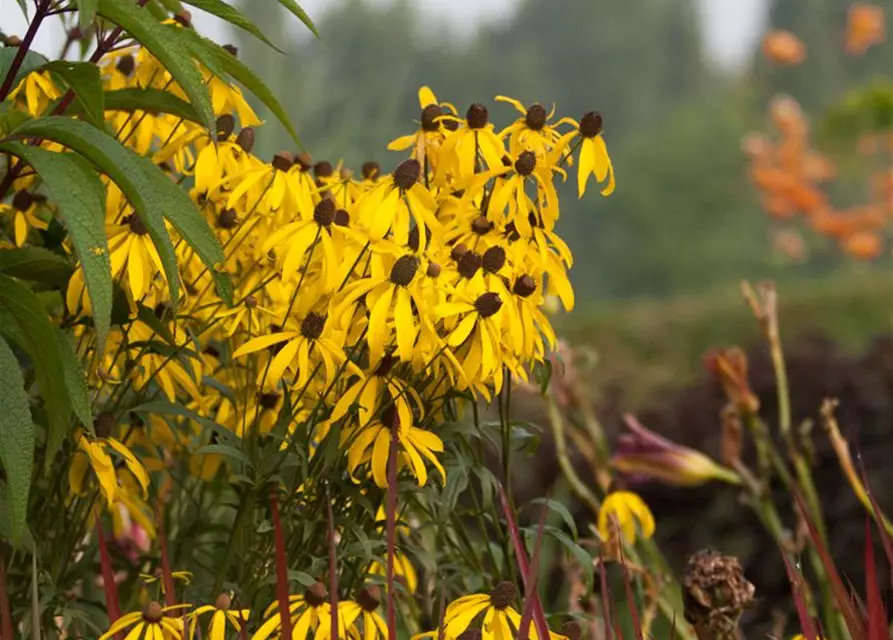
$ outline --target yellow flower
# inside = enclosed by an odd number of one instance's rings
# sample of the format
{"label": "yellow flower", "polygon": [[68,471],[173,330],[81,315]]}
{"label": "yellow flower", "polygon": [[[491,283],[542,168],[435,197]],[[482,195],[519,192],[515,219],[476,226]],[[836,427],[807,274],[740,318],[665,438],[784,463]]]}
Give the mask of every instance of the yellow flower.
{"label": "yellow flower", "polygon": [[607,179],[608,183],[601,191],[602,195],[607,196],[614,192],[615,182],[613,167],[602,135],[603,119],[599,112],[588,112],[581,119],[577,130],[563,136],[551,154],[553,163],[573,138],[580,137],[580,153],[578,161],[578,194],[581,199],[585,191],[587,182],[590,175],[594,175],[597,181],[601,183]]}
{"label": "yellow flower", "polygon": [[467,179],[480,170],[479,156],[483,158],[486,168],[492,170],[501,166],[505,151],[503,143],[494,131],[494,126],[489,121],[488,109],[480,103],[474,103],[468,109],[463,126],[449,134],[444,141],[439,152],[439,161],[434,183],[439,186],[445,186],[450,179]]}
{"label": "yellow flower", "polygon": [[216,600],[214,605],[205,605],[194,610],[190,615],[190,621],[189,638],[194,637],[199,617],[206,613],[213,612],[209,628],[208,640],[224,640],[226,636],[227,622],[238,632],[245,626],[250,615],[250,609],[231,610],[232,598],[232,593],[221,593]]}
{"label": "yellow flower", "polygon": [[153,640],[181,640],[183,633],[183,620],[178,617],[169,617],[165,615],[167,612],[190,607],[187,605],[177,605],[162,607],[157,601],[150,601],[142,611],[127,613],[112,624],[106,632],[100,636],[98,640],[107,640],[129,628],[130,630],[126,637],[133,639],[145,638]]}
{"label": "yellow flower", "polygon": [[412,134],[402,136],[390,142],[387,147],[390,151],[403,151],[412,147],[411,157],[424,167],[426,160],[431,169],[436,169],[438,157],[437,152],[445,137],[449,131],[448,126],[454,122],[443,118],[446,109],[451,115],[456,115],[456,109],[450,103],[439,103],[433,91],[428,86],[422,86],[417,93],[421,110],[419,130]]}
{"label": "yellow flower", "polygon": [[615,524],[626,541],[631,544],[635,542],[637,535],[641,535],[646,540],[653,535],[655,528],[655,522],[652,514],[646,503],[635,493],[627,491],[616,491],[611,493],[606,497],[598,514],[597,529],[603,540],[614,540]]}
{"label": "yellow flower", "polygon": [[[331,608],[326,587],[319,581],[310,587],[302,594],[289,596],[289,614],[292,627],[291,636],[297,640],[305,640],[310,632],[314,632],[313,640],[327,640],[331,635]],[[281,616],[278,602],[273,602],[265,612],[266,620],[252,637],[252,640],[266,640],[272,637],[279,637],[278,633],[281,628]],[[343,609],[349,609],[350,601],[339,601],[338,612],[339,623],[338,636],[343,637],[348,633]]]}
{"label": "yellow flower", "polygon": [[516,156],[525,149],[532,150],[537,156],[545,156],[555,147],[562,136],[555,128],[563,124],[575,124],[571,118],[562,118],[554,123],[549,123],[555,113],[555,106],[547,113],[545,108],[537,102],[526,108],[523,104],[515,99],[501,95],[494,98],[498,101],[507,103],[513,106],[522,116],[500,133],[501,137],[509,136],[509,148],[512,154]]}
{"label": "yellow flower", "polygon": [[[453,640],[457,638],[483,613],[481,632],[482,640],[502,640],[516,637],[522,616],[512,605],[516,598],[517,592],[515,584],[503,580],[488,594],[474,594],[461,597],[449,604],[446,610],[444,620],[444,637]],[[529,632],[532,638],[536,638],[536,630],[531,628]]]}
{"label": "yellow flower", "polygon": [[47,71],[29,73],[22,79],[17,87],[10,93],[9,98],[15,99],[24,96],[26,111],[33,116],[42,115],[49,105],[64,94],[53,82],[52,75]]}
{"label": "yellow flower", "polygon": [[[162,595],[164,592],[164,582],[159,571],[159,573],[153,574],[140,573],[139,576],[147,586],[148,585],[158,582],[161,588]],[[190,585],[194,574],[189,571],[171,571],[171,579],[182,582],[186,585]],[[198,609],[197,611],[192,614],[198,613]]]}
{"label": "yellow flower", "polygon": [[10,204],[0,204],[0,213],[7,213],[12,216],[13,228],[12,238],[16,247],[21,247],[26,241],[29,229],[34,228],[44,230],[48,228],[47,223],[36,215],[39,199],[26,190],[19,190],[15,194]]}
{"label": "yellow flower", "polygon": [[[418,581],[416,570],[408,556],[398,550],[394,551],[394,572],[395,578],[402,581],[407,591],[412,594],[416,592]],[[375,561],[371,566],[369,571],[370,575],[386,576],[387,568],[386,564],[381,562]]]}
{"label": "yellow flower", "polygon": [[123,443],[111,437],[90,439],[82,432],[77,436],[78,450],[73,457],[69,471],[69,481],[71,489],[75,494],[84,495],[84,480],[88,466],[93,469],[99,483],[101,493],[106,500],[109,506],[116,502],[123,487],[119,485],[115,464],[110,453],[113,452],[123,460],[127,469],[139,483],[145,500],[149,483],[148,473],[145,468]]}

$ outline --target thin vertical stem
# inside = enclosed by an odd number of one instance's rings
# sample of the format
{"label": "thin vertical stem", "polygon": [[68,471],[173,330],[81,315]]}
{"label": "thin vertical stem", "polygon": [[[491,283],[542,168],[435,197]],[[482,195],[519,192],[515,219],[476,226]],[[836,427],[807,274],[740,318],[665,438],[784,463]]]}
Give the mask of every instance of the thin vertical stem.
{"label": "thin vertical stem", "polygon": [[387,548],[386,571],[388,640],[397,640],[396,627],[396,618],[394,580],[396,535],[397,489],[397,428],[392,425],[387,472],[388,486],[386,496],[386,544]]}
{"label": "thin vertical stem", "polygon": [[14,639],[9,597],[6,567],[6,554],[4,549],[0,556],[0,640],[12,640]]}
{"label": "thin vertical stem", "polygon": [[279,512],[278,501],[275,488],[271,486],[270,493],[270,504],[274,530],[275,546],[276,589],[280,618],[281,640],[292,640],[292,630],[289,606],[287,564],[284,535]]}
{"label": "thin vertical stem", "polygon": [[42,0],[37,6],[34,18],[31,22],[25,35],[11,64],[0,88],[0,102],[4,101],[14,88],[13,84],[18,73],[42,23],[48,12],[49,0]]}

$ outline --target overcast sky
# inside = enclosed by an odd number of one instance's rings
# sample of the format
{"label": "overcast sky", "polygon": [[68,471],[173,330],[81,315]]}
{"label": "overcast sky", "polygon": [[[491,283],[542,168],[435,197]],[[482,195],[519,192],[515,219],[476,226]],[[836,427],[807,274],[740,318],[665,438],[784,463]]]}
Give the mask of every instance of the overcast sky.
{"label": "overcast sky", "polygon": [[[698,0],[705,25],[705,37],[707,50],[719,64],[733,69],[742,63],[762,30],[767,0]],[[485,23],[502,19],[509,15],[517,0],[412,0],[424,15],[439,15],[451,21],[459,33],[467,33]],[[23,35],[27,24],[15,0],[0,0],[0,28],[5,33]],[[39,33],[35,49],[50,55],[57,56],[60,43],[60,28],[46,28]],[[226,37],[224,29],[217,20],[194,11],[196,26],[204,34],[216,40]],[[318,18],[325,8],[337,0],[302,0],[301,4],[312,18]],[[553,0],[558,11],[561,0]],[[389,0],[372,0],[383,3]],[[631,2],[636,0],[612,0]]]}

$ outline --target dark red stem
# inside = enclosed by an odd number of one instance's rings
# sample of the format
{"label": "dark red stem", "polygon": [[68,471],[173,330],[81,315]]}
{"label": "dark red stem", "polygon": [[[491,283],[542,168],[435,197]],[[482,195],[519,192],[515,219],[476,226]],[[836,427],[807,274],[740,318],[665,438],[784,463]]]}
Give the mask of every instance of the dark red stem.
{"label": "dark red stem", "polygon": [[6,568],[6,560],[5,553],[0,554],[0,632],[0,640],[12,640],[14,639],[9,597]]}
{"label": "dark red stem", "polygon": [[287,562],[284,535],[279,512],[278,501],[275,488],[270,489],[270,501],[274,532],[276,576],[276,590],[280,613],[281,635],[281,640],[292,640],[292,630],[289,605]]}
{"label": "dark red stem", "polygon": [[13,84],[42,22],[46,16],[49,4],[49,0],[42,0],[38,5],[34,16],[12,62],[0,88],[0,102],[4,101],[14,88]]}
{"label": "dark red stem", "polygon": [[[95,514],[95,520],[100,558],[101,570],[105,590],[107,612],[110,625],[120,618],[120,608],[116,584],[110,556],[107,545],[106,539],[102,529],[102,525],[98,514]],[[115,638],[121,638],[119,633]]]}
{"label": "dark red stem", "polygon": [[387,615],[388,640],[397,640],[394,580],[396,540],[397,488],[397,430],[395,426],[391,431],[391,438],[387,474],[388,486],[386,496],[386,534],[387,556],[386,561]]}

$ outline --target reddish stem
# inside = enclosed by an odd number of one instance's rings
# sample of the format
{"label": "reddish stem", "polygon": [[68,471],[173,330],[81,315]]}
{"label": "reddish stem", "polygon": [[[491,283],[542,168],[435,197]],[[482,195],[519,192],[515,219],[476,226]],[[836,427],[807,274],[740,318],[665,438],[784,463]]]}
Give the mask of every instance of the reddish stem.
{"label": "reddish stem", "polygon": [[[163,514],[159,502],[156,506],[157,536],[161,554],[162,581],[163,581],[165,601],[167,606],[171,607],[176,604],[175,592],[175,588],[167,545]],[[172,616],[176,615],[175,611],[170,611],[167,615]]]}
{"label": "reddish stem", "polygon": [[[95,520],[100,558],[101,570],[106,598],[107,613],[109,618],[110,625],[117,621],[120,617],[120,607],[118,598],[117,587],[114,577],[114,574],[105,536],[102,529],[102,525],[98,514],[95,514]],[[121,638],[120,633],[115,638]]]}
{"label": "reddish stem", "polygon": [[270,500],[274,531],[276,576],[277,577],[276,588],[277,598],[279,606],[282,640],[292,640],[292,628],[289,607],[288,578],[286,552],[283,530],[281,522],[275,488],[270,489]]}
{"label": "reddish stem", "polygon": [[397,428],[392,426],[387,471],[388,486],[386,496],[386,543],[387,547],[386,570],[388,640],[397,640],[394,580],[396,536],[397,489]]}
{"label": "reddish stem", "polygon": [[10,92],[14,89],[13,84],[42,22],[46,16],[49,4],[49,0],[43,0],[38,5],[34,16],[12,62],[0,88],[0,102],[4,101],[8,96]]}
{"label": "reddish stem", "polygon": [[5,553],[0,554],[0,630],[3,630],[0,634],[0,640],[13,640],[13,626],[9,601]]}

